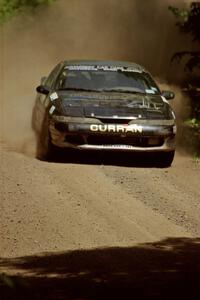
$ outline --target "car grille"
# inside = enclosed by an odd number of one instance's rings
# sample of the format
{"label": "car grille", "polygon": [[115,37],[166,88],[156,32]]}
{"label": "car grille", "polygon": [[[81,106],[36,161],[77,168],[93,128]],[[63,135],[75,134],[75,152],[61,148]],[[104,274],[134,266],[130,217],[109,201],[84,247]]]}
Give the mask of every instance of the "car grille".
{"label": "car grille", "polygon": [[95,135],[91,135],[87,137],[87,140],[88,144],[97,145],[112,145],[110,144],[116,145],[120,145],[118,144],[124,145],[128,145],[142,147],[161,146],[162,146],[164,142],[163,138],[154,138],[154,139],[147,137],[126,137],[112,136],[100,135],[102,136]]}
{"label": "car grille", "polygon": [[153,147],[162,146],[164,142],[164,139],[162,138],[139,137],[129,137],[105,136],[101,135],[101,136],[94,135],[90,135],[87,137],[82,137],[84,136],[73,134],[75,135],[67,135],[65,139],[65,141],[75,145],[81,145],[85,144],[94,145],[129,145],[137,147]]}

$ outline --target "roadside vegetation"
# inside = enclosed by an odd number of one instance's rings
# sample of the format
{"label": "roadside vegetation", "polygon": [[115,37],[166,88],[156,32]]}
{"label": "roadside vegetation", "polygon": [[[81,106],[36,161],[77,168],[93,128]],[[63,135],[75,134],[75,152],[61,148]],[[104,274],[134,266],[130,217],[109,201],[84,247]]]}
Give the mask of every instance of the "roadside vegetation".
{"label": "roadside vegetation", "polygon": [[40,6],[46,6],[51,4],[57,0],[0,0],[0,23],[2,24],[9,20],[12,17],[18,13],[26,9],[34,9]]}
{"label": "roadside vegetation", "polygon": [[191,111],[190,116],[184,123],[185,126],[191,139],[194,139],[197,144],[197,152],[200,156],[200,49],[200,2],[192,2],[188,9],[183,9],[169,6],[170,11],[174,14],[177,21],[175,25],[179,27],[180,32],[186,35],[189,34],[194,43],[195,50],[189,51],[186,49],[176,53],[172,57],[172,62],[184,63],[185,74],[185,78],[182,90],[184,94],[190,98]]}
{"label": "roadside vegetation", "polygon": [[179,28],[181,33],[185,34],[190,35],[196,46],[196,50],[189,51],[185,49],[182,51],[175,53],[172,58],[172,62],[176,61],[180,63],[182,61],[185,65],[185,80],[183,90],[183,92],[187,93],[191,99],[191,119],[186,121],[186,124],[196,127],[200,126],[200,50],[197,49],[200,48],[200,2],[191,2],[189,9],[182,9],[173,7],[169,7],[169,8],[177,19],[177,23],[176,24]]}

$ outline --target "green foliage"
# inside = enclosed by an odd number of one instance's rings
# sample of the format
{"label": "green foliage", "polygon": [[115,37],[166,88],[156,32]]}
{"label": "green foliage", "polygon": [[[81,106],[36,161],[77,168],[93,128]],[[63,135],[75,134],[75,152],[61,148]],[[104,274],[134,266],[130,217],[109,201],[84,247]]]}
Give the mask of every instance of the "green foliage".
{"label": "green foliage", "polygon": [[[189,9],[183,9],[175,8],[170,6],[169,8],[178,20],[176,24],[179,28],[182,33],[190,34],[193,40],[200,43],[200,2],[192,2]],[[182,51],[174,54],[172,58],[172,61],[176,60],[180,61],[181,60],[185,57],[187,58],[187,61],[185,65],[185,69],[187,69],[192,72],[194,68],[199,68],[200,70],[200,51]]]}
{"label": "green foliage", "polygon": [[196,127],[200,128],[200,121],[195,118],[191,118],[193,119],[187,119],[185,122],[185,124],[192,127]]}
{"label": "green foliage", "polygon": [[13,16],[25,8],[36,8],[39,6],[44,5],[48,5],[57,0],[0,0],[0,23],[4,23],[5,22]]}
{"label": "green foliage", "polygon": [[[191,73],[187,75],[188,77],[185,83],[187,87],[183,90],[190,99],[191,110],[190,115],[190,119],[186,120],[185,124],[190,131],[191,135],[195,138],[194,144],[196,143],[197,148],[200,152],[200,89],[199,81],[200,61],[200,51],[181,51],[174,54],[171,60],[173,61],[175,60],[179,62],[184,59],[185,65],[185,70],[189,70]],[[176,18],[177,22],[176,24],[179,28],[182,33],[190,35],[193,41],[200,44],[200,2],[194,2],[190,4],[189,9],[182,9],[171,7],[169,8]]]}
{"label": "green foliage", "polygon": [[193,38],[194,41],[196,41],[200,42],[200,29],[199,31],[200,25],[200,2],[192,2],[189,9],[181,9],[175,8],[170,6],[169,8],[178,20],[177,25],[180,29],[182,32],[191,34]]}
{"label": "green foliage", "polygon": [[186,22],[188,21],[189,13],[190,12],[186,9],[181,9],[170,6],[169,5],[169,10],[171,10],[173,14],[174,14],[176,18],[179,18],[179,23],[177,23],[181,25],[181,26]]}

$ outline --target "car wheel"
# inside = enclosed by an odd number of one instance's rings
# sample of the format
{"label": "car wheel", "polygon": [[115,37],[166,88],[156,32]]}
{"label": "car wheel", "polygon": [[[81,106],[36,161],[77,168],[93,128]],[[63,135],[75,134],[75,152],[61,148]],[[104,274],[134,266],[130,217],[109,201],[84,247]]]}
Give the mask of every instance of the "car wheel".
{"label": "car wheel", "polygon": [[53,145],[51,141],[49,130],[49,121],[48,116],[45,116],[40,133],[38,136],[37,147],[37,158],[39,158],[41,160],[45,160],[49,161],[52,160],[55,154],[55,152],[56,146]]}
{"label": "car wheel", "polygon": [[160,153],[159,158],[159,162],[158,160],[159,166],[164,167],[170,167],[173,161],[175,153],[175,151],[170,151],[168,152],[164,152]]}

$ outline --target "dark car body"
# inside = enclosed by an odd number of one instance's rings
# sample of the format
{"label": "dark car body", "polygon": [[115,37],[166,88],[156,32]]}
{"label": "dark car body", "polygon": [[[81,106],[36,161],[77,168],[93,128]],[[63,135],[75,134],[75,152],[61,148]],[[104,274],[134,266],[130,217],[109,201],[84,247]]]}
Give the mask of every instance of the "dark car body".
{"label": "dark car body", "polygon": [[100,150],[150,152],[155,152],[164,153],[166,163],[170,165],[173,159],[175,148],[175,136],[176,132],[175,117],[172,109],[167,100],[174,98],[174,93],[167,91],[161,92],[149,73],[141,66],[137,64],[127,62],[111,61],[65,61],[57,65],[47,78],[43,78],[41,84],[37,89],[38,92],[36,101],[37,113],[43,114],[44,118],[37,117],[34,127],[38,132],[42,130],[43,141],[40,138],[40,143],[44,143],[46,155],[52,146],[92,150]]}

